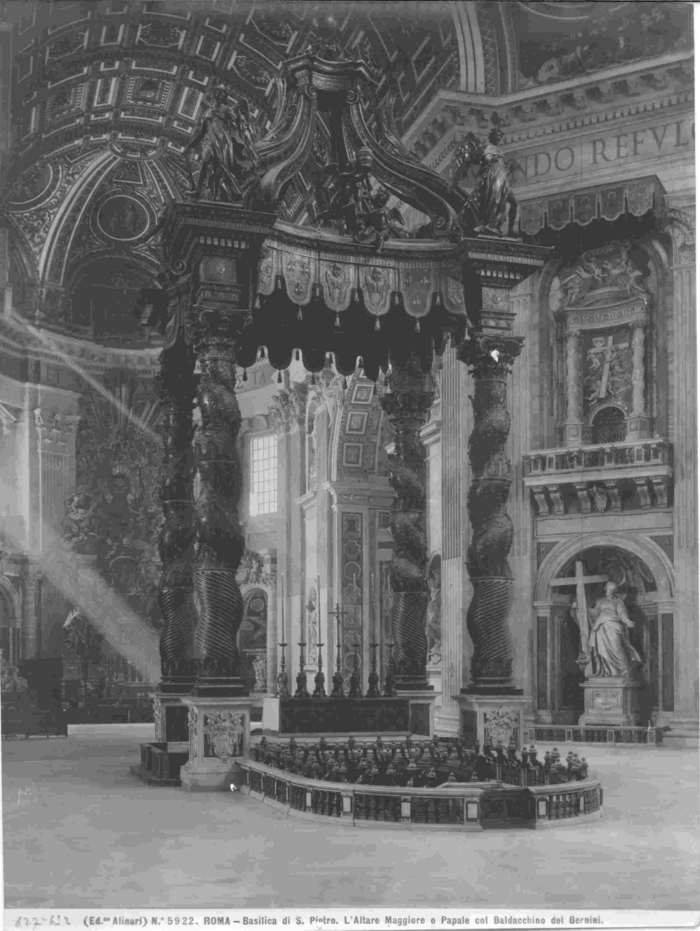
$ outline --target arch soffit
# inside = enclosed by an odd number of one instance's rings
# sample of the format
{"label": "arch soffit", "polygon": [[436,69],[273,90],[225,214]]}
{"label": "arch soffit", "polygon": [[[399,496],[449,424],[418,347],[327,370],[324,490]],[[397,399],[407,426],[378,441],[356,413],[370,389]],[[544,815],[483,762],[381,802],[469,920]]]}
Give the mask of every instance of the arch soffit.
{"label": "arch soffit", "polygon": [[548,602],[551,596],[550,581],[556,578],[567,562],[583,551],[594,546],[614,547],[636,556],[645,562],[654,576],[660,601],[669,601],[674,599],[675,581],[673,565],[666,554],[651,540],[644,535],[638,535],[615,533],[605,533],[599,540],[591,541],[590,546],[582,545],[580,536],[557,544],[545,557],[538,571],[535,589],[535,602]]}
{"label": "arch soffit", "polygon": [[486,90],[483,43],[477,17],[476,5],[462,0],[453,0],[452,7],[453,17],[457,39],[460,66],[459,89],[471,93],[485,94]]}
{"label": "arch soffit", "polygon": [[[73,185],[56,215],[46,236],[39,264],[40,278],[44,280],[51,265],[53,256],[59,245],[64,228],[68,227],[68,240],[61,264],[60,281],[51,282],[59,285],[63,283],[73,241],[85,213],[91,209],[93,196],[101,183],[120,158],[108,150],[99,154],[86,168]],[[89,193],[80,207],[78,217],[74,216],[74,209],[87,189]]]}
{"label": "arch soffit", "polygon": [[14,616],[14,627],[20,627],[22,619],[20,597],[17,591],[11,582],[4,576],[0,575],[0,597],[6,596],[9,603],[11,604]]}

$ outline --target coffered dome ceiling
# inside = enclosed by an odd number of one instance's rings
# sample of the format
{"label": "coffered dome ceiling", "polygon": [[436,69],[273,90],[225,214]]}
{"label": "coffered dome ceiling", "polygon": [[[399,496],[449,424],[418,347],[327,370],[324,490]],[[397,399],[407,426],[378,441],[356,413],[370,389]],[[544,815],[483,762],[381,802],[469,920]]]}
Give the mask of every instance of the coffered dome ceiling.
{"label": "coffered dome ceiling", "polygon": [[[40,302],[43,318],[79,329],[88,317],[81,300],[100,303],[102,296],[79,297],[99,271],[101,288],[115,282],[114,295],[129,295],[157,273],[159,241],[153,231],[168,202],[182,199],[188,180],[182,153],[193,132],[206,90],[223,83],[234,98],[247,97],[257,135],[263,137],[275,119],[284,92],[284,62],[325,40],[336,55],[364,59],[377,87],[370,115],[388,91],[387,75],[395,74],[400,89],[394,111],[399,132],[404,134],[442,89],[499,95],[619,60],[658,54],[662,46],[684,41],[687,5],[673,3],[503,2],[374,2],[338,3],[213,0],[63,0],[59,3],[10,2],[7,14],[15,19],[12,119],[14,129],[12,162],[3,184],[4,211],[11,225],[11,270],[18,302]],[[302,221],[312,193],[312,179],[296,176],[289,183],[281,209],[286,220]],[[313,150],[320,169],[329,158],[327,137],[319,129]],[[612,44],[581,38],[586,29],[613,32]],[[650,20],[640,32],[636,20],[644,15]],[[100,338],[94,327],[83,335]]]}

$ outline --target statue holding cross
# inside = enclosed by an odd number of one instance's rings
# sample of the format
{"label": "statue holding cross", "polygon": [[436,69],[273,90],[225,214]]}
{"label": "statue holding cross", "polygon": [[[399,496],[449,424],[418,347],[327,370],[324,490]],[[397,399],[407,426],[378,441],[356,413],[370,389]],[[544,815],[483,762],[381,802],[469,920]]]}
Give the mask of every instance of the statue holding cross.
{"label": "statue holding cross", "polygon": [[[553,587],[576,584],[577,596],[571,607],[572,616],[580,628],[582,653],[578,661],[582,667],[585,661],[585,678],[616,677],[627,677],[634,667],[641,665],[642,659],[630,642],[628,630],[635,626],[630,619],[623,599],[616,595],[617,585],[606,575],[585,575],[582,561],[577,561],[574,578],[558,578],[549,583]],[[588,608],[585,585],[598,582],[605,582],[605,595],[597,600],[592,608]]]}

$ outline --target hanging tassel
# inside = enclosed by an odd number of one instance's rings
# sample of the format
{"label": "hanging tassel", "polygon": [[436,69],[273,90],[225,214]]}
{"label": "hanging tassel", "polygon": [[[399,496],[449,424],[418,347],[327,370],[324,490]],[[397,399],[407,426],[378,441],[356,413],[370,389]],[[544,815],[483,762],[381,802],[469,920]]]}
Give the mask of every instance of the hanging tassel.
{"label": "hanging tassel", "polygon": [[375,321],[374,331],[380,331],[381,327],[380,321],[378,317],[377,317]]}
{"label": "hanging tassel", "polygon": [[333,358],[332,353],[327,353],[326,360],[326,364],[330,366],[333,365]]}
{"label": "hanging tassel", "polygon": [[282,378],[281,370],[278,370],[277,381],[278,384],[282,383],[283,379]]}
{"label": "hanging tassel", "polygon": [[295,353],[295,358],[298,363],[300,360],[300,352],[298,348]]}
{"label": "hanging tassel", "polygon": [[303,316],[301,306],[298,306],[297,319],[299,322],[303,322]]}
{"label": "hanging tassel", "polygon": [[311,384],[313,387],[316,383],[315,374],[313,373],[311,373],[311,377],[310,382],[311,380]]}
{"label": "hanging tassel", "polygon": [[248,378],[246,369],[244,369],[242,380],[243,382],[247,382]]}
{"label": "hanging tassel", "polygon": [[420,333],[421,332],[420,321],[416,319],[415,330],[416,333]]}
{"label": "hanging tassel", "polygon": [[257,295],[254,306],[254,309],[259,310],[261,307],[261,302],[260,295]]}
{"label": "hanging tassel", "polygon": [[392,295],[392,304],[393,306],[397,306],[399,302],[399,293],[397,292],[393,292]]}
{"label": "hanging tassel", "polygon": [[340,320],[339,313],[336,313],[335,322],[335,326],[336,328],[340,328]]}
{"label": "hanging tassel", "polygon": [[343,376],[342,387],[343,385],[343,390],[347,390],[347,380],[345,376]]}

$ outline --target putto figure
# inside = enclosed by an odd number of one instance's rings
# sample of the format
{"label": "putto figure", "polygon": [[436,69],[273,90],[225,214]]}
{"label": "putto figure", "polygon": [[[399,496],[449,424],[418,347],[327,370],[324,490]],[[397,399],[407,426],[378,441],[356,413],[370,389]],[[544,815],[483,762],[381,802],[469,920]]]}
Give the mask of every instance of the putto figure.
{"label": "putto figure", "polygon": [[468,200],[467,208],[474,216],[476,223],[473,227],[474,232],[502,236],[501,227],[508,217],[508,236],[516,236],[514,232],[518,203],[511,189],[510,178],[514,171],[520,169],[514,163],[510,163],[499,146],[504,134],[497,126],[490,131],[487,142],[480,141],[471,131],[466,135],[454,154],[450,171],[450,181],[456,186],[466,176],[470,166],[476,166],[476,185]]}
{"label": "putto figure", "polygon": [[[202,112],[193,136],[185,150],[191,186],[188,194],[194,198],[202,198],[206,194],[211,199],[221,202],[241,203],[256,181],[255,171],[258,161],[250,119],[249,105],[245,97],[231,105],[227,88],[219,86],[205,96]],[[193,150],[196,154],[200,165],[196,183],[193,178],[191,163],[187,157]]]}

